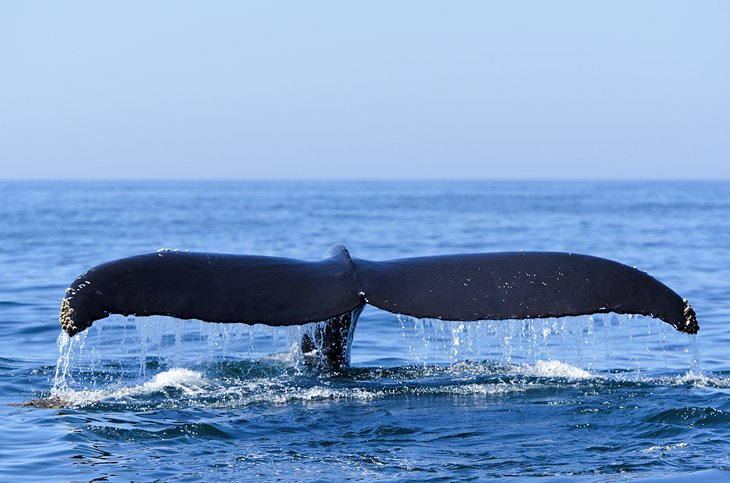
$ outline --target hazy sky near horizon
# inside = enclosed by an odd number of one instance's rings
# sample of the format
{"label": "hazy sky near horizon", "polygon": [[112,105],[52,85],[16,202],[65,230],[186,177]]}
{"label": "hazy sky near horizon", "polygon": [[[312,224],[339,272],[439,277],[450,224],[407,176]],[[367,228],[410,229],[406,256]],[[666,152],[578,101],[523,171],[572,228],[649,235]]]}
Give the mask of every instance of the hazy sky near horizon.
{"label": "hazy sky near horizon", "polygon": [[730,178],[730,1],[571,1],[227,2],[164,1],[86,2],[5,2],[0,5],[0,178],[453,178],[514,179],[556,178],[641,179]]}

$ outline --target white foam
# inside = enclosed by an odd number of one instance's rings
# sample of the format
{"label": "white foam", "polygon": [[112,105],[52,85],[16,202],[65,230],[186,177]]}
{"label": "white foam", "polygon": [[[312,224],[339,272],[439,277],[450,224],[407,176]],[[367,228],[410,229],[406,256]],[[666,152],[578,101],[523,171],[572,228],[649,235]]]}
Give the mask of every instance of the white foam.
{"label": "white foam", "polygon": [[303,389],[293,388],[291,390],[279,395],[274,395],[272,402],[279,403],[283,403],[291,401],[309,401],[332,400],[346,399],[355,400],[371,400],[382,395],[381,391],[358,388],[341,388],[337,389],[321,386],[317,386],[311,388]]}
{"label": "white foam", "polygon": [[723,377],[709,377],[701,373],[690,371],[685,374],[680,376],[656,379],[660,384],[673,385],[690,385],[696,387],[727,388],[730,388],[730,379]]}
{"label": "white foam", "polygon": [[669,452],[675,449],[688,447],[688,444],[683,442],[679,443],[670,445],[658,445],[649,447],[639,451],[643,453],[662,451],[660,452]]}
{"label": "white foam", "polygon": [[367,401],[400,394],[409,394],[458,395],[462,396],[475,395],[498,395],[525,391],[524,387],[502,384],[476,384],[452,385],[432,387],[404,387],[384,389],[350,388],[336,388],[320,385],[308,388],[281,386],[269,380],[260,380],[250,382],[242,386],[231,387],[225,390],[226,395],[223,399],[228,407],[233,400],[240,405],[263,403],[280,404],[321,402],[342,400]]}
{"label": "white foam", "polygon": [[590,373],[578,367],[556,360],[539,360],[532,364],[523,363],[519,367],[518,372],[528,375],[547,377],[564,377],[574,379],[586,379],[594,377]]}
{"label": "white foam", "polygon": [[204,391],[209,384],[200,372],[198,372],[183,368],[174,368],[155,375],[151,381],[147,382],[140,386],[142,394],[146,394],[156,392],[166,388],[173,388],[181,390],[187,395],[195,395]]}
{"label": "white foam", "polygon": [[511,393],[522,392],[526,391],[526,387],[522,386],[502,384],[481,384],[475,383],[471,384],[446,386],[440,388],[436,388],[431,392],[438,393],[460,395],[499,395]]}
{"label": "white foam", "polygon": [[83,406],[100,402],[124,399],[137,396],[153,394],[168,389],[177,389],[187,396],[193,396],[201,394],[211,386],[210,382],[205,379],[201,373],[183,368],[174,368],[155,375],[151,380],[139,385],[130,387],[110,389],[78,390],[67,388],[60,388],[53,391],[52,396],[61,399],[67,406]]}

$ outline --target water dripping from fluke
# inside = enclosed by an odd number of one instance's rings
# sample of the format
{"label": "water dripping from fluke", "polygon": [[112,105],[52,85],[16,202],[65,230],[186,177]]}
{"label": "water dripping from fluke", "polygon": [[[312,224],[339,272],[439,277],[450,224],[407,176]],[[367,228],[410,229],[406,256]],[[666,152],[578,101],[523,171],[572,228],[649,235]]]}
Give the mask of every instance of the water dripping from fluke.
{"label": "water dripping from fluke", "polygon": [[[58,362],[49,398],[60,398],[74,386],[143,385],[163,372],[182,367],[203,374],[218,361],[251,361],[277,368],[268,375],[284,374],[347,375],[358,318],[366,304],[398,315],[406,354],[397,360],[414,361],[417,365],[458,367],[462,363],[510,368],[554,368],[553,375],[560,378],[571,372],[560,364],[597,376],[632,373],[636,376],[679,370],[675,355],[687,343],[676,340],[678,332],[695,333],[698,329],[695,313],[687,302],[665,285],[637,269],[608,260],[570,253],[520,252],[451,255],[402,259],[380,262],[352,258],[343,246],[334,246],[322,260],[312,262],[282,258],[167,251],[121,259],[93,267],[71,284],[62,302]],[[701,373],[695,344],[684,353],[692,355],[691,371]],[[255,364],[246,370],[261,371]],[[92,323],[96,334],[88,336]]]}
{"label": "water dripping from fluke", "polygon": [[499,321],[454,322],[401,316],[396,320],[383,317],[381,322],[400,324],[402,357],[405,364],[383,369],[366,365],[334,371],[321,356],[327,323],[277,327],[263,325],[221,324],[186,321],[164,316],[138,317],[110,317],[78,337],[58,336],[59,356],[51,394],[28,403],[40,407],[82,407],[123,404],[138,407],[217,405],[327,400],[354,398],[362,400],[403,395],[492,395],[521,391],[528,387],[561,387],[579,380],[602,384],[612,381],[642,382],[649,384],[709,384],[698,376],[681,379],[683,374],[691,372],[693,352],[681,335],[652,318],[612,314],[595,316]]}

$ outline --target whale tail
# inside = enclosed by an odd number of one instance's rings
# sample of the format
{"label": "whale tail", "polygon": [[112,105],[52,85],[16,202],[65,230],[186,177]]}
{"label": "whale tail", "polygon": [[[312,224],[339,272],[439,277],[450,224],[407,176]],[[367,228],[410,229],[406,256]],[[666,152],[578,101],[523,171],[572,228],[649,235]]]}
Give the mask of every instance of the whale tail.
{"label": "whale tail", "polygon": [[553,252],[514,252],[450,255],[399,259],[379,262],[352,258],[345,247],[336,245],[321,260],[311,261],[274,257],[164,251],[116,260],[93,267],[76,279],[67,290],[61,304],[60,323],[71,337],[111,314],[146,316],[162,315],[213,322],[236,322],[282,326],[326,322],[316,333],[301,340],[303,353],[319,346],[326,362],[334,368],[348,365],[350,348],[357,319],[366,303],[390,312],[424,318],[467,321],[556,317],[601,313],[640,314],[659,318],[679,331],[694,334],[699,328],[695,313],[688,303],[668,287],[644,272],[610,260],[584,255]]}

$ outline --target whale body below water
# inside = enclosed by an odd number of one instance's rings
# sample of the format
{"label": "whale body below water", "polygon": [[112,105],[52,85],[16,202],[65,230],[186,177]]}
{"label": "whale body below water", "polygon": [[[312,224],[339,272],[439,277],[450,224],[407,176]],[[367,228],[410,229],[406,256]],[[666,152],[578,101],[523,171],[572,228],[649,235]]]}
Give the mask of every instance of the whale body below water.
{"label": "whale body below water", "polygon": [[302,336],[301,346],[303,353],[319,350],[322,361],[332,368],[349,365],[351,344],[358,318],[366,303],[390,312],[414,317],[465,321],[542,318],[607,313],[647,315],[660,319],[679,331],[693,334],[700,330],[695,313],[687,301],[661,282],[644,272],[611,260],[585,255],[557,252],[505,252],[445,255],[378,261],[353,258],[344,246],[334,245],[321,260],[311,261],[276,257],[175,251],[167,250],[119,259],[96,266],[81,274],[69,287],[61,303],[60,321],[64,331],[71,336],[83,331],[96,321],[113,314],[141,316],[163,315],[209,322],[263,324],[274,326],[287,326],[322,322],[314,334]]}

